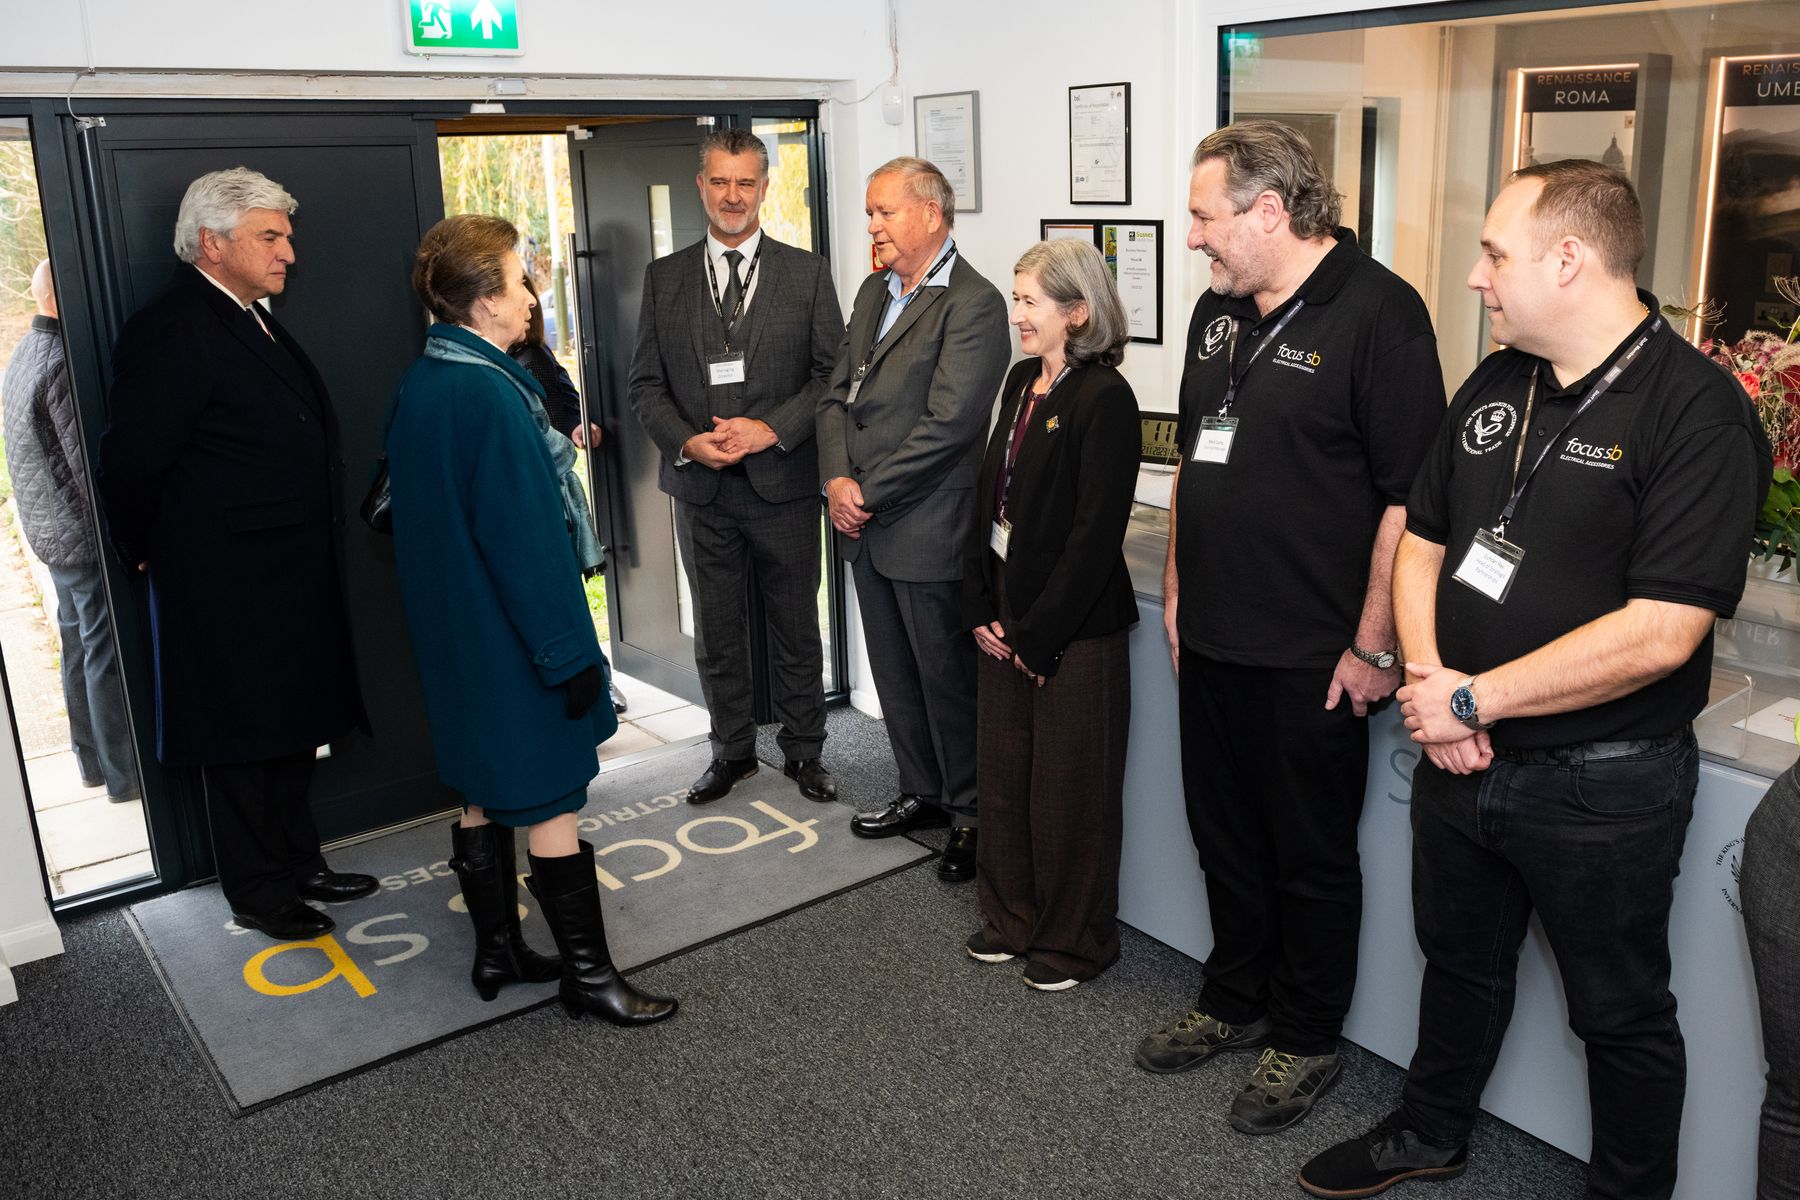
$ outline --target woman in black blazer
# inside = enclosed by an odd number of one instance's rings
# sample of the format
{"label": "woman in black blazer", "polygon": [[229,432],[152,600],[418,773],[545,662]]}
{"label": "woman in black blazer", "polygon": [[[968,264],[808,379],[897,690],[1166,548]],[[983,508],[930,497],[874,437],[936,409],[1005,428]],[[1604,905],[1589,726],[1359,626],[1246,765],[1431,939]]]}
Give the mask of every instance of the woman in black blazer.
{"label": "woman in black blazer", "polygon": [[1138,408],[1131,387],[1117,370],[1129,328],[1113,279],[1092,244],[1060,239],[1032,246],[1015,266],[1012,319],[1029,358],[1013,367],[1002,389],[1000,415],[987,449],[965,552],[963,614],[979,645],[977,782],[982,807],[977,879],[984,925],[967,943],[968,954],[990,964],[1026,956],[1025,981],[1031,988],[1059,992],[1100,974],[1119,956],[1116,917],[1125,758],[1130,706],[1128,630],[1139,618],[1122,548],[1137,476],[1140,440]]}

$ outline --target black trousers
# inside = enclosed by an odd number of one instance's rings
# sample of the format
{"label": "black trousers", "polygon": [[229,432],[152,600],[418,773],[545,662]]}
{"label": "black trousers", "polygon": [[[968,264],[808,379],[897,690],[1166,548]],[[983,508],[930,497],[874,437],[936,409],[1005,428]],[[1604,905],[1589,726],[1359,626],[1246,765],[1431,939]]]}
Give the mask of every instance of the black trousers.
{"label": "black trousers", "polygon": [[716,756],[731,759],[751,758],[755,752],[747,578],[753,562],[767,618],[775,714],[781,725],[776,738],[788,760],[817,758],[825,737],[822,645],[817,605],[822,553],[820,502],[814,495],[781,504],[764,501],[742,474],[720,472],[718,493],[710,505],[675,502],[676,530],[694,604],[696,666],[712,725],[710,739]]}
{"label": "black trousers", "polygon": [[297,882],[326,868],[307,795],[316,765],[315,752],[310,750],[259,762],[207,765],[202,773],[215,860],[222,889],[233,911],[262,915],[298,898]]}
{"label": "black trousers", "polygon": [[[978,844],[978,897],[989,942],[1084,980],[1096,977],[1119,958],[1117,913],[1122,831],[1122,800],[1131,698],[1128,631],[1074,641],[1067,647],[1056,674],[1041,688],[1019,669],[983,654],[978,659],[978,783],[981,799],[981,837]],[[1002,628],[1012,616],[1002,601]]]}
{"label": "black trousers", "polygon": [[1215,662],[1184,646],[1181,654],[1179,683],[1183,778],[1190,825],[1204,873],[1215,941],[1199,1000],[1201,1010],[1234,1025],[1269,1017],[1275,1049],[1305,1055],[1333,1053],[1354,991],[1362,899],[1357,833],[1366,784],[1368,749],[1367,720],[1354,716],[1347,697],[1333,711],[1324,709],[1331,669],[1278,670]]}
{"label": "black trousers", "polygon": [[866,552],[853,561],[853,573],[869,659],[903,794],[923,796],[942,806],[956,826],[977,826],[976,753],[976,648],[972,632],[963,626],[960,609],[961,580],[920,582],[891,579],[879,573]]}

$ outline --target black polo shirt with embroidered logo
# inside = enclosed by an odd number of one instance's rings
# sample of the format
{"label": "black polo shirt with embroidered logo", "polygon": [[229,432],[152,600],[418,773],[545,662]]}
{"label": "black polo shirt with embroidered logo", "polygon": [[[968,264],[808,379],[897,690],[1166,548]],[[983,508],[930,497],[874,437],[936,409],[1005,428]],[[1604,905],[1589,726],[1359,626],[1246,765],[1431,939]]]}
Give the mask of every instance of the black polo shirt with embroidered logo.
{"label": "black polo shirt with embroidered logo", "polygon": [[[1548,362],[1509,348],[1486,357],[1459,391],[1408,502],[1408,531],[1446,548],[1435,597],[1439,657],[1446,666],[1473,674],[1521,657],[1637,598],[1693,605],[1729,618],[1742,594],[1751,534],[1769,485],[1771,451],[1754,408],[1736,380],[1682,339],[1665,320],[1611,387],[1571,424],[1572,415],[1598,379],[1657,319],[1650,315],[1584,379],[1560,388]],[[1703,709],[1710,688],[1711,635],[1677,671],[1624,697],[1574,712],[1500,721],[1490,735],[1498,748],[1536,748],[1661,736],[1681,729]],[[1502,604],[1454,579],[1478,529],[1495,525],[1511,492],[1520,438],[1526,442],[1518,471],[1522,477],[1543,447],[1550,448],[1521,497],[1505,538],[1525,551]],[[1530,426],[1523,420],[1533,370],[1541,372]],[[1656,297],[1640,290],[1639,298],[1654,314]]]}
{"label": "black polo shirt with embroidered logo", "polygon": [[[1351,644],[1361,617],[1375,532],[1386,507],[1402,504],[1444,414],[1445,395],[1429,313],[1414,288],[1360,250],[1351,231],[1339,228],[1335,245],[1287,303],[1262,316],[1251,298],[1202,294],[1190,322],[1180,394],[1179,442],[1184,456],[1175,502],[1178,633],[1183,646],[1219,661],[1270,668],[1332,668]],[[1240,382],[1229,414],[1239,419],[1228,463],[1192,461],[1201,418],[1216,415],[1234,374]],[[1296,299],[1304,302],[1278,334],[1273,333]],[[1252,362],[1259,339],[1275,338]]]}

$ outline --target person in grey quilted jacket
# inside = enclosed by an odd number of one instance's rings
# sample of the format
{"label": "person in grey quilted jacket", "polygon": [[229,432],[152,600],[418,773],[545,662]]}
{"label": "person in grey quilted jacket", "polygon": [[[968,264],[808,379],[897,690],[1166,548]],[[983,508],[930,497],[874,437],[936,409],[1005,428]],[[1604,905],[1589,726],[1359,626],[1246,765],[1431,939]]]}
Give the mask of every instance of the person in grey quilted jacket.
{"label": "person in grey quilted jacket", "polygon": [[0,385],[6,458],[21,526],[32,551],[48,566],[57,596],[57,618],[61,639],[61,675],[73,749],[84,787],[105,787],[110,800],[121,803],[139,800],[140,792],[99,557],[97,537],[49,263],[46,259],[35,269],[30,286],[39,313],[12,356]]}

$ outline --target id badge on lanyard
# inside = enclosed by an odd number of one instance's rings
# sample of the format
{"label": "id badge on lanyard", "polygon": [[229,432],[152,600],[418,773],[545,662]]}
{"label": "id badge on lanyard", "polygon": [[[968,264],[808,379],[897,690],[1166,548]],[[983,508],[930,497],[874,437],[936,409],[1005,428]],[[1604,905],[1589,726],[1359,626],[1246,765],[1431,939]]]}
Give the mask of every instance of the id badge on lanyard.
{"label": "id badge on lanyard", "polygon": [[[1452,578],[1498,603],[1504,603],[1525,555],[1524,548],[1506,539],[1506,531],[1528,486],[1555,442],[1549,443],[1520,478],[1524,447],[1531,424],[1541,368],[1533,369],[1515,456],[1512,491],[1495,527],[1478,529]],[[1640,354],[1649,341],[1662,327],[1660,315],[1626,352],[1619,356],[1605,374],[1596,382],[1557,435],[1559,439],[1613,384]]]}
{"label": "id badge on lanyard", "polygon": [[1192,462],[1219,465],[1228,465],[1240,418],[1229,414],[1239,387],[1266,346],[1278,340],[1285,327],[1304,305],[1304,299],[1296,299],[1278,321],[1267,337],[1258,344],[1246,364],[1243,372],[1233,380],[1238,327],[1234,317],[1227,366],[1228,386],[1216,416],[1201,417],[1191,456]]}
{"label": "id badge on lanyard", "polygon": [[1518,567],[1526,551],[1491,530],[1479,529],[1453,578],[1498,603],[1505,602]]}
{"label": "id badge on lanyard", "polygon": [[710,385],[714,387],[744,383],[746,379],[746,359],[742,351],[710,355],[707,360]]}

